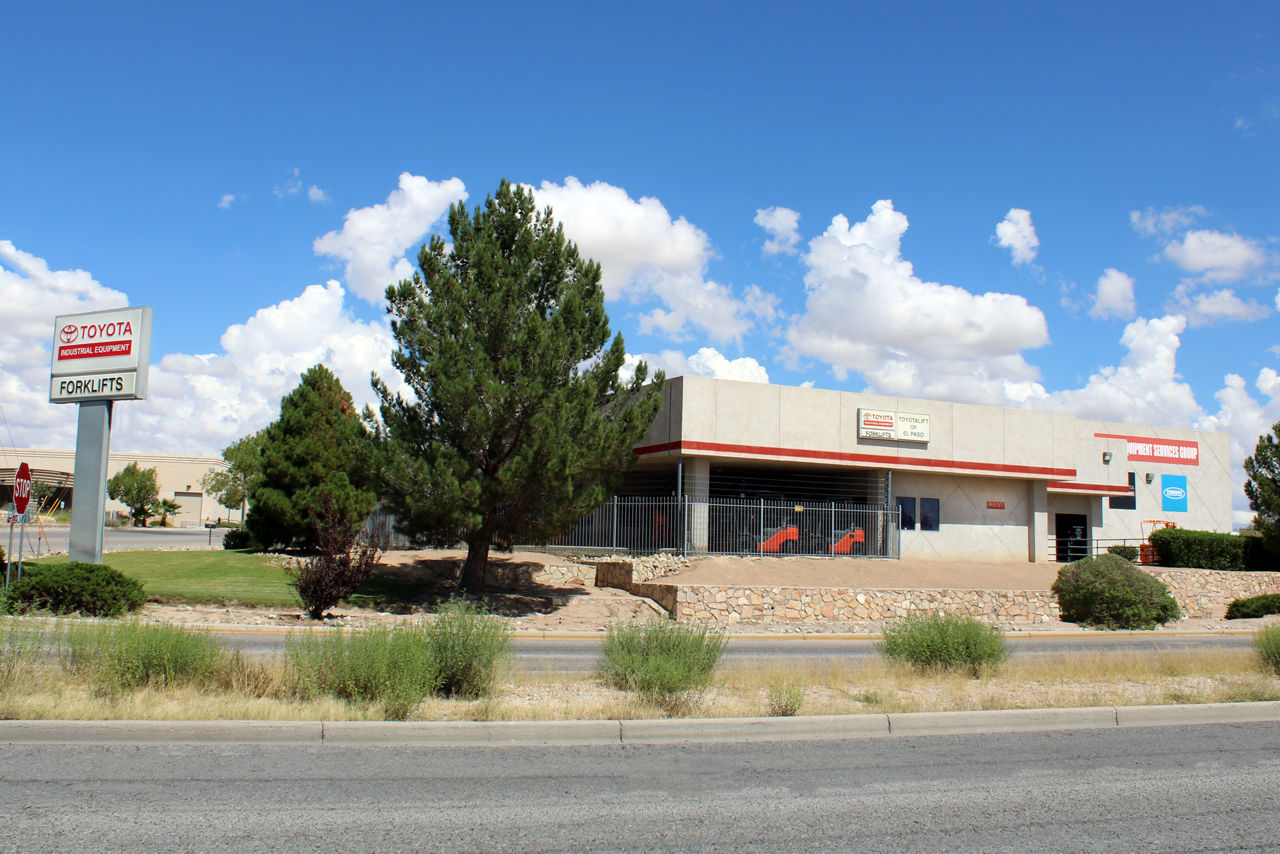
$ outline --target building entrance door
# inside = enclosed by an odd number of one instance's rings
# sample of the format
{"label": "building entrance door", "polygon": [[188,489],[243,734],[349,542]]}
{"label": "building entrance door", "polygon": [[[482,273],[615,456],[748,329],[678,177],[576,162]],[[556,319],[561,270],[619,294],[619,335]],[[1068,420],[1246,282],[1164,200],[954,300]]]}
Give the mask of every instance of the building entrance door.
{"label": "building entrance door", "polygon": [[1055,559],[1059,562],[1070,562],[1089,556],[1088,520],[1086,515],[1057,513],[1055,517],[1055,534],[1056,540]]}

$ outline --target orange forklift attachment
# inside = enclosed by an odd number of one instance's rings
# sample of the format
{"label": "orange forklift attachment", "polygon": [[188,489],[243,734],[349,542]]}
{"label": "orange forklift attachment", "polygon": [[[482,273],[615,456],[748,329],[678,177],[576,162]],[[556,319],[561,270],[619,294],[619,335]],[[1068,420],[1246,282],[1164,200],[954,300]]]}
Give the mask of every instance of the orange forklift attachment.
{"label": "orange forklift attachment", "polygon": [[1150,541],[1150,536],[1154,531],[1166,529],[1175,529],[1179,526],[1174,522],[1166,520],[1143,520],[1140,525],[1143,541],[1139,547],[1139,563],[1145,565],[1153,565],[1157,561],[1155,546]]}

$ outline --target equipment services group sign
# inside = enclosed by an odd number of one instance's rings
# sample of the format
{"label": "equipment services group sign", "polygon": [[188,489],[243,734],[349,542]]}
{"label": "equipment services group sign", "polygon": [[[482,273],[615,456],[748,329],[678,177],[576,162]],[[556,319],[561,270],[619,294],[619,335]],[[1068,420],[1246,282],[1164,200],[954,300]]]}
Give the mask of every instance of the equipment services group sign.
{"label": "equipment services group sign", "polygon": [[56,317],[52,357],[50,399],[52,403],[70,403],[91,400],[141,399],[146,397],[151,332],[152,310],[148,307],[134,307]]}
{"label": "equipment services group sign", "polygon": [[858,409],[858,438],[869,438],[928,443],[930,439],[930,416],[921,414]]}

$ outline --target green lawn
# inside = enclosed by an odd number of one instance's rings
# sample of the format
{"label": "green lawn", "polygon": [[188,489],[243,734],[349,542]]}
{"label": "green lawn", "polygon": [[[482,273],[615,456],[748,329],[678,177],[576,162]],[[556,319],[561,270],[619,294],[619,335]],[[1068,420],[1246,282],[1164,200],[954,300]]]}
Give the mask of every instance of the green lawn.
{"label": "green lawn", "polygon": [[[271,563],[271,556],[233,551],[135,551],[104,554],[104,563],[141,582],[148,597],[197,603],[239,603],[272,607],[297,608],[299,601],[282,568]],[[66,562],[65,557],[43,559],[39,563]]]}

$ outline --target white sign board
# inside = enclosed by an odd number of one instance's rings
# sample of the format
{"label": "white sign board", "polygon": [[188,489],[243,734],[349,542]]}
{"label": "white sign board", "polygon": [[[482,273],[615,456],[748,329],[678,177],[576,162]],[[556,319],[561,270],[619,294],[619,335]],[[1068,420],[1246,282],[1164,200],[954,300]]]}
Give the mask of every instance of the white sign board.
{"label": "white sign board", "polygon": [[54,403],[69,403],[90,400],[145,399],[150,353],[152,310],[148,307],[134,307],[70,315],[56,317],[52,354],[50,401]]}
{"label": "white sign board", "polygon": [[931,437],[930,430],[930,416],[921,414],[903,413],[897,413],[897,440],[902,441],[929,442]]}
{"label": "white sign board", "polygon": [[858,414],[858,438],[896,439],[896,412],[859,409]]}
{"label": "white sign board", "polygon": [[877,410],[858,409],[858,437],[898,441],[925,442],[930,442],[930,416],[919,414]]}
{"label": "white sign board", "polygon": [[74,402],[79,400],[138,399],[136,392],[136,373],[131,371],[101,374],[60,376],[51,378],[50,401],[55,403]]}

